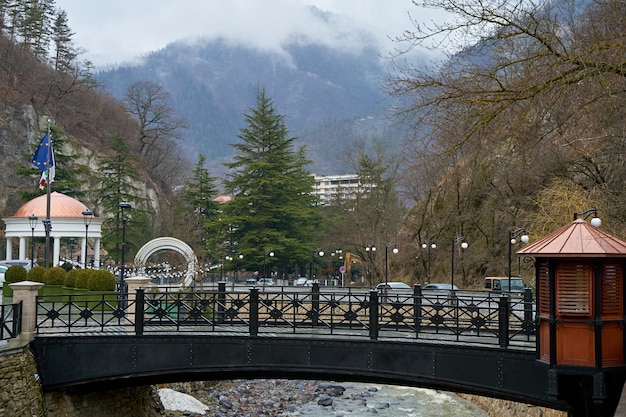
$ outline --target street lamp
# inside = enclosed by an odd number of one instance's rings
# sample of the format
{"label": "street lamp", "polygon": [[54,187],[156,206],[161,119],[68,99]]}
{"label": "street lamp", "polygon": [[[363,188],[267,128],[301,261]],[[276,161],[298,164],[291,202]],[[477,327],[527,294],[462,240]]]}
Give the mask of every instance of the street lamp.
{"label": "street lamp", "polygon": [[[331,256],[333,257],[337,254],[337,259],[339,262],[339,271],[341,279],[340,282],[340,287],[342,287],[343,289],[344,283],[344,273],[342,269],[341,260],[343,259],[342,254],[342,249],[336,249],[335,251],[331,252]],[[333,274],[335,274],[335,270],[333,262],[331,260],[331,265],[333,272]]]}
{"label": "street lamp", "polygon": [[84,246],[85,246],[84,256],[83,261],[84,259],[84,269],[88,268],[87,267],[87,263],[88,243],[88,229],[91,222],[93,218],[93,213],[91,210],[87,209],[86,210],[82,212],[83,217],[86,231],[85,236],[85,242]]}
{"label": "street lamp", "polygon": [[269,250],[264,252],[264,278],[269,278],[267,275],[267,256],[274,257],[275,255],[274,251],[273,250]]}
{"label": "street lamp", "polygon": [[393,254],[397,254],[398,250],[395,243],[388,245],[385,248],[385,284],[389,283],[388,282],[388,251],[390,248],[394,248],[392,250]]}
{"label": "street lamp", "polygon": [[468,245],[468,243],[464,241],[464,237],[457,237],[452,241],[451,264],[451,290],[454,290],[454,264],[455,246],[460,246],[461,249],[467,249]]}
{"label": "street lamp", "polygon": [[313,268],[312,268],[314,260],[314,256],[316,253],[321,257],[325,256],[324,255],[324,251],[320,249],[322,248],[317,248],[311,252],[311,261],[309,267],[309,279],[313,281],[313,277],[312,272]]}
{"label": "street lamp", "polygon": [[584,220],[593,214],[594,217],[591,219],[590,224],[596,228],[601,226],[601,219],[597,217],[597,210],[596,208],[592,208],[579,213],[574,213],[574,221],[578,219],[580,217]]}
{"label": "street lamp", "polygon": [[421,245],[423,249],[428,249],[427,256],[427,282],[431,282],[431,249],[436,249],[436,243],[434,242],[425,242]]}
{"label": "street lamp", "polygon": [[512,268],[512,245],[517,244],[517,238],[519,238],[522,243],[526,243],[529,241],[529,237],[526,233],[526,230],[523,228],[519,228],[509,232],[508,253],[508,291],[510,294],[511,290]]}
{"label": "street lamp", "polygon": [[121,202],[118,206],[121,212],[122,222],[123,227],[122,228],[121,258],[121,266],[120,270],[119,287],[121,293],[125,283],[124,282],[125,258],[126,233],[126,224],[127,220],[124,211],[126,209],[132,209],[131,203],[127,202]]}
{"label": "street lamp", "polygon": [[369,264],[370,286],[373,286],[373,280],[371,268],[372,268],[373,264],[372,258],[375,251],[376,251],[376,247],[373,245],[369,245],[365,247],[365,251],[371,255],[368,256],[369,260]]}
{"label": "street lamp", "polygon": [[29,222],[31,229],[31,269],[33,268],[34,262],[34,230],[36,226],[38,219],[37,215],[32,214],[32,215],[28,217]]}

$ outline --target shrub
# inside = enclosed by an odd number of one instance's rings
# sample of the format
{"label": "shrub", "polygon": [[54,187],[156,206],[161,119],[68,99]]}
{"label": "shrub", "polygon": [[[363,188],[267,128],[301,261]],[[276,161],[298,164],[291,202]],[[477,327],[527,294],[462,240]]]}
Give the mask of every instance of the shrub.
{"label": "shrub", "polygon": [[36,265],[38,266],[34,266],[31,270],[27,272],[27,279],[31,281],[44,283],[44,277],[47,269],[42,266]]}
{"label": "shrub", "polygon": [[45,273],[44,278],[44,283],[47,285],[63,285],[65,277],[67,273],[62,267],[53,267],[48,269]]}
{"label": "shrub", "polygon": [[110,271],[106,270],[91,270],[94,272],[90,276],[88,282],[88,289],[94,291],[115,291],[115,277]]}
{"label": "shrub", "polygon": [[81,270],[77,269],[70,269],[72,270],[68,271],[65,277],[64,285],[69,288],[75,288],[76,286],[76,281],[78,278],[81,272]]}
{"label": "shrub", "polygon": [[19,265],[11,265],[5,273],[5,281],[8,283],[13,283],[27,280],[27,271],[23,266]]}
{"label": "shrub", "polygon": [[76,278],[75,283],[75,288],[82,289],[88,289],[88,280],[90,275],[90,271],[92,271],[93,270],[78,269]]}

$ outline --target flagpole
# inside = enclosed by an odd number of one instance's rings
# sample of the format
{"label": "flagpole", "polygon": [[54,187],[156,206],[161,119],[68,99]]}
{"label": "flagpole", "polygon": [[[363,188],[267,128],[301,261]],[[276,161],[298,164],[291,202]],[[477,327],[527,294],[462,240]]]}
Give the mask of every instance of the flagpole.
{"label": "flagpole", "polygon": [[52,139],[50,133],[50,123],[51,121],[48,117],[47,122],[48,148],[47,149],[47,172],[46,177],[47,197],[45,229],[45,268],[47,269],[49,265],[50,243],[50,233],[51,225],[50,221],[51,205],[51,183],[50,178],[52,155]]}

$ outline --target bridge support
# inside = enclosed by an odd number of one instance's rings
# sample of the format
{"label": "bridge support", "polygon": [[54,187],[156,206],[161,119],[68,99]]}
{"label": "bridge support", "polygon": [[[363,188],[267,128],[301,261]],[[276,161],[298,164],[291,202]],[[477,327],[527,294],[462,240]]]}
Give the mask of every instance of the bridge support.
{"label": "bridge support", "polygon": [[44,284],[39,282],[27,281],[23,281],[21,282],[9,284],[9,286],[13,291],[13,303],[17,304],[21,302],[22,306],[22,327],[20,332],[16,339],[19,341],[29,342],[35,339],[36,331],[37,307],[36,298],[39,290]]}

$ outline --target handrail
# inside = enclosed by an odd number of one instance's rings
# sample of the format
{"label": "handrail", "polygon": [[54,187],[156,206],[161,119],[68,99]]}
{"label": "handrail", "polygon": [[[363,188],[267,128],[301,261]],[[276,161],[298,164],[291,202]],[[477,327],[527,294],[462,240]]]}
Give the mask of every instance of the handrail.
{"label": "handrail", "polygon": [[426,291],[416,286],[413,292],[398,292],[356,291],[349,289],[321,289],[317,284],[310,288],[292,287],[244,288],[240,291],[227,291],[225,283],[219,283],[218,288],[202,291],[165,291],[148,288],[123,297],[76,295],[37,296],[37,335],[42,336],[53,333],[79,334],[108,332],[141,334],[175,332],[190,332],[206,334],[227,332],[234,334],[270,337],[274,334],[367,338],[371,340],[404,340],[441,341],[526,349],[533,349],[536,332],[534,303],[530,291],[522,298],[510,298],[500,294]]}

